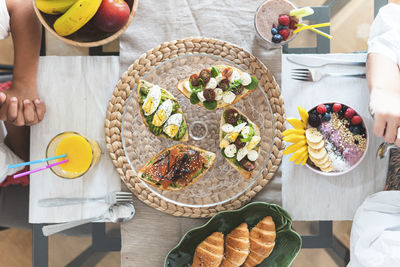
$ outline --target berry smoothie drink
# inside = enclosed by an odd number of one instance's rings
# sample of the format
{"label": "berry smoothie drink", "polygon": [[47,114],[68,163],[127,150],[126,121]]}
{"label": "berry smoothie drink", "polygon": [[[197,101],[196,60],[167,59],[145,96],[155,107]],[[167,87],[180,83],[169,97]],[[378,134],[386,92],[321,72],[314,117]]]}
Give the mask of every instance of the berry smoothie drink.
{"label": "berry smoothie drink", "polygon": [[290,41],[294,36],[293,31],[297,28],[295,24],[299,23],[299,20],[294,17],[289,16],[290,11],[296,9],[296,6],[288,0],[267,0],[258,8],[255,17],[255,25],[256,31],[259,37],[265,42],[271,45],[276,46],[280,46]]}

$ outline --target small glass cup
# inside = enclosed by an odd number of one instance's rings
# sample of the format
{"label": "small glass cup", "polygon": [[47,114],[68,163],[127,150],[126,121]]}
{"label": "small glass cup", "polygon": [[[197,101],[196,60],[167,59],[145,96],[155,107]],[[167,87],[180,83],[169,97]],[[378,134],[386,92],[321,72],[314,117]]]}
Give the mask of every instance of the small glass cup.
{"label": "small glass cup", "polygon": [[[263,47],[269,50],[275,49],[279,48],[293,40],[298,34],[298,33],[294,34],[290,34],[292,35],[288,38],[288,40],[277,43],[272,42],[272,40],[269,40],[261,35],[257,26],[257,14],[258,16],[260,10],[263,6],[275,1],[286,2],[295,9],[297,9],[296,5],[292,2],[288,0],[266,0],[258,7],[254,16],[254,25],[256,33],[256,39],[258,44]],[[275,15],[277,18],[275,23],[278,24],[278,20],[277,20],[280,14]],[[298,23],[302,23],[302,18],[300,18]]]}
{"label": "small glass cup", "polygon": [[[91,161],[89,166],[85,170],[77,172],[70,172],[65,170],[59,165],[50,168],[53,173],[58,176],[62,178],[74,179],[82,176],[94,167],[98,162],[100,158],[101,154],[101,149],[96,141],[89,138],[83,136],[78,133],[74,132],[62,132],[51,139],[47,147],[46,152],[46,158],[51,157],[57,156],[57,148],[61,141],[65,140],[67,138],[74,136],[78,136],[83,138],[83,142],[87,142],[90,146],[91,152]],[[46,162],[49,164],[55,163],[59,161],[63,160],[63,158],[59,159],[53,160]],[[79,146],[79,144],[76,145]],[[68,154],[67,157],[68,159]]]}

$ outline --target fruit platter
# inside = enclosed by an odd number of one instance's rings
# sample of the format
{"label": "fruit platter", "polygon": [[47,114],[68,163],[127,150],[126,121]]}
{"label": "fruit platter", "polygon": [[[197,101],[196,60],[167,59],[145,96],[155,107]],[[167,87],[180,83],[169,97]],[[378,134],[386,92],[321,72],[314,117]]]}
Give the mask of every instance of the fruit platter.
{"label": "fruit platter", "polygon": [[314,171],[320,174],[331,176],[344,174],[356,168],[365,156],[368,146],[368,132],[361,116],[352,108],[345,104],[332,102],[334,103],[323,103],[314,107],[308,111],[302,107],[298,107],[300,119],[294,118],[287,118],[287,121],[294,127],[283,132],[285,142],[294,143],[285,149],[284,154],[288,154],[293,153],[289,160],[299,164],[305,165]]}
{"label": "fruit platter", "polygon": [[144,75],[136,85],[126,103],[122,121],[122,144],[131,168],[144,186],[152,193],[165,200],[176,205],[196,208],[215,206],[229,201],[241,195],[252,186],[266,168],[269,160],[274,138],[274,122],[272,110],[267,95],[258,85],[257,77],[230,61],[217,56],[206,54],[189,54],[167,60],[154,67]]}
{"label": "fruit platter", "polygon": [[69,44],[88,47],[103,45],[117,38],[129,25],[132,21],[138,5],[138,0],[33,0],[36,13],[42,24],[53,34],[59,39]]}

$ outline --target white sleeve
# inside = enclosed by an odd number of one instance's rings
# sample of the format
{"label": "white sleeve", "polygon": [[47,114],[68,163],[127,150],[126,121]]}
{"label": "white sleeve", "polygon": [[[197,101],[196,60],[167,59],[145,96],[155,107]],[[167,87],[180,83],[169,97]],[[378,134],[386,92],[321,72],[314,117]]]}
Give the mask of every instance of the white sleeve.
{"label": "white sleeve", "polygon": [[400,63],[400,5],[391,3],[381,8],[371,27],[369,39],[368,44],[368,53],[378,53],[383,55],[389,58],[398,64]]}
{"label": "white sleeve", "polygon": [[4,39],[4,38],[8,37],[10,30],[10,19],[8,11],[5,0],[0,0],[0,39]]}
{"label": "white sleeve", "polygon": [[2,183],[8,175],[14,174],[18,171],[23,169],[23,167],[16,168],[12,169],[8,169],[7,166],[10,165],[19,163],[23,162],[20,158],[13,153],[4,143],[4,138],[6,134],[6,130],[3,121],[0,121],[0,183]]}

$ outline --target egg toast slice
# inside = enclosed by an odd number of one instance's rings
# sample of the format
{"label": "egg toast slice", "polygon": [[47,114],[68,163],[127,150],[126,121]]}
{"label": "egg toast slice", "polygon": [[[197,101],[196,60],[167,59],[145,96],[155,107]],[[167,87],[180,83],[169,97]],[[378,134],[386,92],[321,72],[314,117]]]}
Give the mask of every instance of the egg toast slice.
{"label": "egg toast slice", "polygon": [[[247,73],[233,66],[221,65],[216,65],[203,70],[200,72],[192,75],[181,81],[177,85],[177,89],[190,100],[191,104],[196,104],[210,110],[212,110],[225,107],[235,103],[249,94],[258,87],[258,81],[255,76],[251,76]],[[192,79],[193,75],[198,79]],[[204,78],[206,82],[202,82]]]}
{"label": "egg toast slice", "polygon": [[137,94],[140,112],[144,123],[147,129],[156,136],[162,137],[170,140],[186,142],[189,139],[186,121],[182,110],[176,98],[169,92],[165,89],[161,88],[158,86],[143,80],[139,80],[137,88]]}
{"label": "egg toast slice", "polygon": [[138,172],[138,177],[145,182],[153,186],[164,190],[175,191],[181,190],[194,183],[204,176],[213,165],[217,154],[204,150],[195,146],[186,145],[182,144],[178,144],[165,149],[150,159]]}
{"label": "egg toast slice", "polygon": [[220,123],[220,132],[219,136],[221,153],[231,166],[237,170],[244,178],[250,178],[256,166],[256,162],[259,156],[260,151],[261,135],[260,128],[245,115],[237,109],[232,107],[226,107],[222,113]]}

